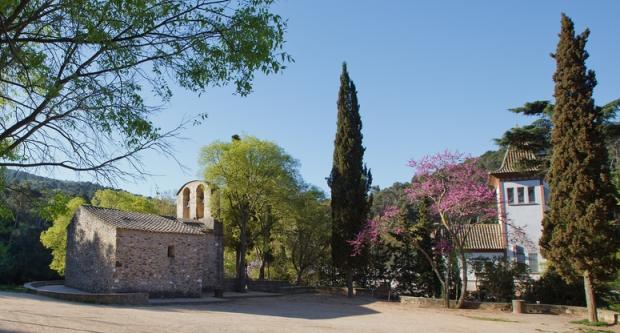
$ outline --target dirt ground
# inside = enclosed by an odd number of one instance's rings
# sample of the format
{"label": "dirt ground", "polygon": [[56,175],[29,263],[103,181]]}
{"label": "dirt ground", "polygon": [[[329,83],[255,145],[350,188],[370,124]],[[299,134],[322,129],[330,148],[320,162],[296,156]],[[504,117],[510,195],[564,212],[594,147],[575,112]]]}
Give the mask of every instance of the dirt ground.
{"label": "dirt ground", "polygon": [[490,332],[494,333],[551,332],[561,333],[570,332],[620,332],[617,327],[599,327],[592,330],[569,322],[578,319],[572,316],[534,315],[514,315],[507,313],[473,310],[420,309],[405,305],[378,301],[368,298],[349,299],[338,296],[316,295],[295,295],[279,297],[238,299],[229,302],[201,305],[128,307],[90,305],[60,301],[32,294],[0,292],[0,331],[5,332],[245,332],[445,332]]}

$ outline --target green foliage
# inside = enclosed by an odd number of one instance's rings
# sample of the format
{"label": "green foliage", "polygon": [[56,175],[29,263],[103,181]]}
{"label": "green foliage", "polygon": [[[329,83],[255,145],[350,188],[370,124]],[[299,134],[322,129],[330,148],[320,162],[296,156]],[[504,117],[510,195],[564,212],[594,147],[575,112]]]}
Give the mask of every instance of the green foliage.
{"label": "green foliage", "polygon": [[575,36],[574,25],[568,17],[562,16],[562,30],[555,58],[557,62],[557,69],[554,75],[556,103],[552,117],[553,127],[551,139],[553,151],[548,179],[551,192],[549,203],[550,208],[543,221],[543,233],[541,244],[543,256],[552,262],[560,275],[569,280],[586,273],[597,281],[608,279],[615,274],[618,267],[616,256],[620,243],[620,238],[614,220],[614,209],[616,201],[611,181],[607,152],[602,126],[605,116],[601,109],[594,106],[592,94],[596,81],[594,72],[586,70],[585,61],[588,55],[584,48],[590,31]]}
{"label": "green foliage", "polygon": [[439,296],[441,288],[441,284],[433,271],[432,263],[428,261],[429,257],[436,264],[440,274],[444,272],[443,262],[433,249],[433,240],[431,236],[433,232],[432,222],[428,217],[427,207],[424,202],[411,203],[404,190],[412,185],[408,183],[396,183],[389,187],[382,189],[374,186],[371,193],[373,199],[371,208],[372,216],[379,216],[387,207],[398,207],[399,211],[396,223],[392,228],[402,231],[398,233],[389,233],[382,235],[380,241],[371,244],[369,251],[369,268],[365,278],[372,287],[378,287],[377,283],[394,281],[396,286],[394,290],[397,294],[427,297]]}
{"label": "green foliage", "polygon": [[296,275],[296,280],[297,284],[316,284],[320,278],[319,276],[322,264],[325,264],[325,260],[329,255],[329,243],[331,231],[331,227],[329,203],[325,198],[325,194],[314,186],[300,192],[294,199],[292,213],[288,220],[284,222],[285,228],[285,248]]}
{"label": "green foliage", "polygon": [[81,197],[87,200],[91,200],[97,190],[105,189],[101,185],[90,182],[84,182],[61,180],[34,175],[27,172],[7,169],[5,171],[5,177],[7,185],[18,184],[23,184],[27,183],[29,188],[39,191],[46,192],[61,192],[72,197]]}
{"label": "green foliage", "polygon": [[[271,11],[272,0],[238,0],[234,1],[182,0],[161,1],[157,0],[99,1],[80,0],[51,2],[39,0],[35,1],[2,1],[3,33],[0,37],[0,63],[3,77],[0,86],[0,166],[30,167],[47,166],[94,173],[108,179],[127,174],[115,165],[117,161],[129,159],[136,172],[142,173],[136,152],[151,149],[170,154],[166,139],[175,136],[180,128],[163,130],[152,123],[151,116],[158,108],[147,105],[142,95],[143,91],[151,91],[165,103],[171,98],[171,80],[190,91],[203,92],[210,87],[232,84],[240,95],[251,93],[254,76],[257,72],[268,74],[280,72],[291,59],[283,50],[286,21]],[[197,123],[205,119],[204,113],[195,117]]]}
{"label": "green foliage", "polygon": [[45,249],[39,241],[40,233],[49,226],[49,222],[40,216],[46,204],[47,200],[52,194],[31,188],[28,184],[14,183],[7,187],[0,187],[0,201],[3,214],[0,215],[0,284],[17,285],[34,280],[50,280],[59,278],[48,266],[51,259],[49,251]]}
{"label": "green foliage", "polygon": [[481,301],[502,302],[509,302],[516,297],[522,296],[530,282],[529,273],[527,265],[503,259],[491,260],[487,258],[479,259],[475,259],[471,261],[472,269],[476,273],[478,284],[479,282],[476,298]]}
{"label": "green foliage", "polygon": [[111,208],[120,210],[154,214],[168,216],[176,216],[176,208],[175,203],[171,199],[159,198],[152,198],[134,194],[124,191],[119,191],[107,189],[97,191],[91,201],[92,205],[105,208]]}
{"label": "green foliage", "polygon": [[365,149],[362,144],[362,126],[356,88],[348,73],[346,64],[343,64],[337,103],[338,107],[337,130],[334,143],[333,164],[328,183],[331,189],[332,231],[332,237],[331,248],[333,265],[342,273],[346,273],[349,280],[349,288],[351,293],[351,281],[353,270],[357,267],[363,267],[364,255],[352,256],[352,246],[347,242],[353,240],[360,231],[367,220],[370,206],[368,194],[372,181],[371,172],[364,166],[363,157]]}
{"label": "green foliage", "polygon": [[77,197],[64,202],[64,206],[59,206],[60,202],[54,202],[50,204],[55,207],[50,210],[55,214],[52,226],[42,233],[40,238],[43,246],[52,251],[53,258],[50,264],[50,268],[62,275],[64,275],[66,253],[67,233],[67,229],[75,213],[80,206],[86,203],[84,199]]}
{"label": "green foliage", "polygon": [[274,233],[280,227],[280,223],[290,210],[290,195],[298,190],[299,177],[297,173],[297,162],[280,147],[274,143],[247,136],[241,138],[237,136],[229,143],[215,142],[203,148],[201,155],[201,163],[204,167],[205,178],[217,191],[216,199],[211,203],[219,205],[211,208],[216,213],[216,217],[225,223],[225,243],[236,251],[236,264],[238,289],[243,289],[246,272],[246,256],[249,250],[254,248],[258,251],[263,265],[274,256],[274,246],[279,240],[275,240]]}
{"label": "green foliage", "polygon": [[478,162],[481,168],[489,172],[495,171],[495,170],[499,169],[503,160],[506,150],[505,148],[501,148],[495,151],[491,150],[486,152],[478,157]]}

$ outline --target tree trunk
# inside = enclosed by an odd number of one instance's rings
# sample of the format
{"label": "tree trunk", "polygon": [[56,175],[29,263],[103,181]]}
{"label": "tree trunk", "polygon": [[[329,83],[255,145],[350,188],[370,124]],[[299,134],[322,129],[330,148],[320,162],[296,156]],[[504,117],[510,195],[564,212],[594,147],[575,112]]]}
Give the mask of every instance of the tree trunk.
{"label": "tree trunk", "polygon": [[444,306],[447,308],[451,307],[450,306],[450,300],[449,296],[450,292],[450,282],[451,260],[451,256],[448,254],[446,257],[446,269],[444,281],[445,281],[444,286],[444,295],[443,293],[444,301]]}
{"label": "tree trunk", "polygon": [[348,269],[347,267],[347,293],[348,297],[353,297],[353,270],[350,266]]}
{"label": "tree trunk", "polygon": [[598,322],[598,318],[596,306],[596,302],[594,290],[592,280],[592,276],[589,271],[584,271],[583,275],[584,279],[584,286],[587,306],[588,312],[588,318],[591,323]]}
{"label": "tree trunk", "polygon": [[262,260],[261,265],[259,271],[259,280],[264,280],[265,278],[265,271],[266,261],[264,260]]}
{"label": "tree trunk", "polygon": [[302,271],[300,270],[296,272],[298,273],[297,274],[296,285],[300,286],[302,282]]}
{"label": "tree trunk", "polygon": [[237,279],[236,288],[235,288],[237,292],[246,292],[246,288],[247,280],[246,282],[247,272],[246,258],[247,246],[247,226],[249,214],[246,209],[246,211],[241,212],[240,235],[239,255],[238,262]]}
{"label": "tree trunk", "polygon": [[467,292],[467,284],[468,280],[467,273],[467,264],[465,252],[464,252],[462,248],[459,252],[460,252],[461,266],[461,289],[460,296],[458,302],[458,308],[464,308],[465,304],[465,299]]}

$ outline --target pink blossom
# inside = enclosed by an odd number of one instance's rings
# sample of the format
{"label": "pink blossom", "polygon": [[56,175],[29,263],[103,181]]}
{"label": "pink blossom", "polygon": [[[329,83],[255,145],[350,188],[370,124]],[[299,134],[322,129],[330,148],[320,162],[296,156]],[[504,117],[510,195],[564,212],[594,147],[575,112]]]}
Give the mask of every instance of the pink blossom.
{"label": "pink blossom", "polygon": [[[498,215],[495,190],[487,184],[487,173],[477,165],[477,159],[466,157],[460,153],[453,153],[447,150],[438,154],[426,156],[417,161],[411,160],[408,165],[415,169],[411,187],[405,190],[408,197],[412,202],[427,200],[430,204],[430,213],[439,220],[443,217],[444,226],[453,234],[459,234],[467,225],[497,219]],[[399,210],[397,206],[388,206],[379,215],[367,221],[363,228],[353,240],[348,241],[352,248],[352,256],[359,255],[365,246],[376,243],[384,236],[388,234],[402,235],[405,231],[398,220]],[[439,240],[435,244],[436,251],[444,254],[452,250],[452,244],[447,240]]]}

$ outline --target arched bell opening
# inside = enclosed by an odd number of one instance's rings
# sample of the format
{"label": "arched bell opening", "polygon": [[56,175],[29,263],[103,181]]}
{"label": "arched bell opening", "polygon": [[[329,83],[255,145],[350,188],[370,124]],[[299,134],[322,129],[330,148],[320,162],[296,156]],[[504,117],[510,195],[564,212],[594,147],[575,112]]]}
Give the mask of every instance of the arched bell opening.
{"label": "arched bell opening", "polygon": [[201,219],[204,217],[204,213],[205,207],[204,208],[205,202],[204,198],[205,196],[204,189],[204,185],[198,185],[196,189],[196,219]]}
{"label": "arched bell opening", "polygon": [[190,211],[190,192],[189,188],[185,188],[183,191],[183,218],[185,219],[189,219]]}

